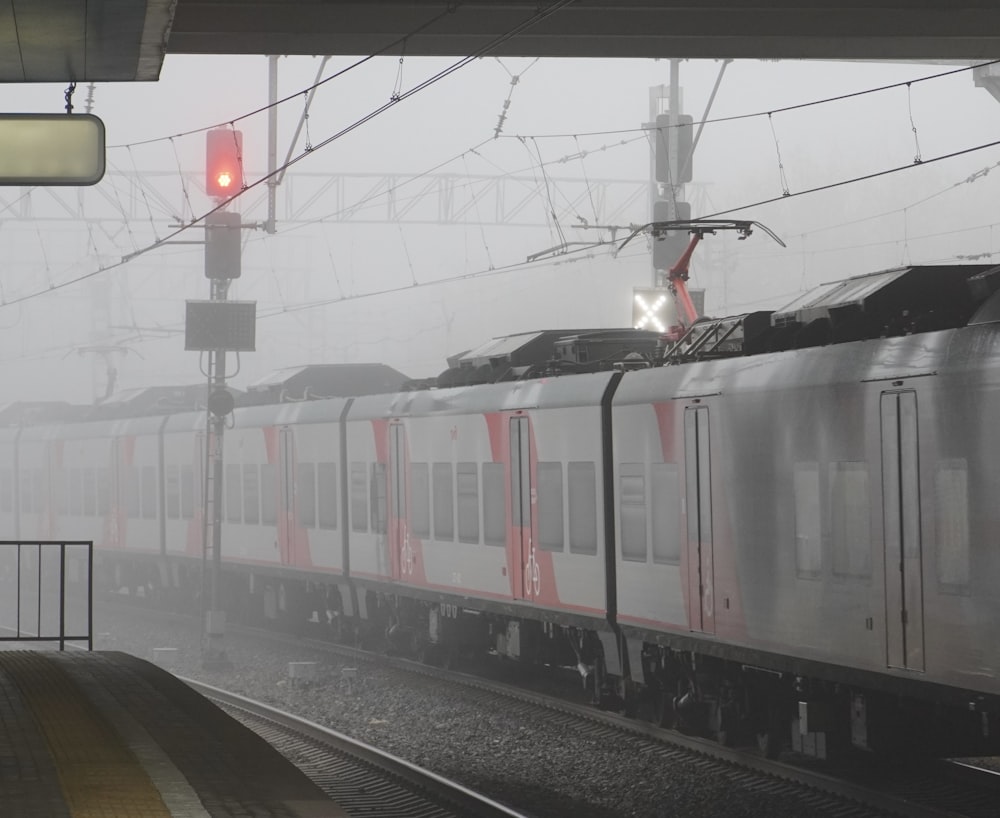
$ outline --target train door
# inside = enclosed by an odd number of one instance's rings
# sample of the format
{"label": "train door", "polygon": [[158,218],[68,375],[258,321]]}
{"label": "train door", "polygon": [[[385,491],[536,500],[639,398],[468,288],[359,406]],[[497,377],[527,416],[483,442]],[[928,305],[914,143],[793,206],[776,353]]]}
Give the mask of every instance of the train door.
{"label": "train door", "polygon": [[925,670],[922,583],[922,548],[920,534],[919,472],[916,393],[912,391],[881,394],[881,418],[884,527],[885,539],[885,587],[888,666],[921,671]]}
{"label": "train door", "polygon": [[406,489],[406,433],[403,424],[396,423],[389,426],[389,489],[390,493],[388,531],[391,568],[393,579],[406,580],[412,576],[414,569],[414,553],[409,539]]}
{"label": "train door", "polygon": [[534,599],[540,587],[540,575],[532,538],[532,495],[533,491],[530,449],[530,420],[526,417],[511,417],[510,422],[511,504],[514,545],[514,557],[518,560],[513,579],[513,597],[523,599]]}
{"label": "train door", "polygon": [[712,514],[709,420],[708,407],[686,408],[684,417],[685,437],[686,507],[687,527],[687,571],[690,630],[708,633],[715,633]]}
{"label": "train door", "polygon": [[[292,428],[284,427],[279,430],[278,464],[279,484],[279,510],[277,522],[277,534],[280,560],[282,564],[290,564],[294,563],[297,514],[296,491],[296,473],[295,438]],[[314,485],[308,487],[315,491]]]}

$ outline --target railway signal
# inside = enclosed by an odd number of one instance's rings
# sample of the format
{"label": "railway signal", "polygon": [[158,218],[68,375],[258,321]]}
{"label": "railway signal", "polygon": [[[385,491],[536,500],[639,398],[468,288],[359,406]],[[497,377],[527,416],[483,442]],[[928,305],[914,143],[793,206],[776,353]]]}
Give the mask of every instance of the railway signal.
{"label": "railway signal", "polygon": [[[685,229],[664,230],[652,236],[653,268],[662,272],[668,271],[676,264],[687,248],[690,241],[689,231]],[[691,220],[691,203],[684,201],[657,200],[653,207],[653,222],[666,222],[671,221],[686,222]]]}
{"label": "railway signal", "polygon": [[693,127],[692,115],[678,114],[675,126],[671,127],[669,114],[661,114],[656,117],[655,160],[655,173],[657,181],[671,186],[675,186],[692,181]]}
{"label": "railway signal", "polygon": [[241,214],[219,210],[209,214],[205,220],[206,230],[205,253],[205,276],[210,279],[232,279],[241,277]]}
{"label": "railway signal", "polygon": [[227,128],[209,130],[206,135],[206,191],[209,196],[218,199],[229,199],[243,190],[243,140],[241,131]]}

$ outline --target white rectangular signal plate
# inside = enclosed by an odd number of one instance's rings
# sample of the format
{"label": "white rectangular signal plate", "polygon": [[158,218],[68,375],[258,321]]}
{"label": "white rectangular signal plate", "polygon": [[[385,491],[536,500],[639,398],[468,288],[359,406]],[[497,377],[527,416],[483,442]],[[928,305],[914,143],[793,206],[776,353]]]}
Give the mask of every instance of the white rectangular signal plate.
{"label": "white rectangular signal plate", "polygon": [[30,185],[55,186],[84,186],[96,184],[104,175],[106,162],[105,153],[105,126],[99,118],[90,114],[12,114],[0,113],[0,186],[26,186]]}

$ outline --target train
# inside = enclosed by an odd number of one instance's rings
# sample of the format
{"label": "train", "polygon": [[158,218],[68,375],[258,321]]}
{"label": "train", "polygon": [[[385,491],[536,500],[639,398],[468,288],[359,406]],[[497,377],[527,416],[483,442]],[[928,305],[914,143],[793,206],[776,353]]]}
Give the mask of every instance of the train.
{"label": "train", "polygon": [[[817,287],[780,309],[698,320],[678,339],[636,330],[541,331],[499,338],[453,358],[440,378],[418,383],[383,365],[337,364],[284,371],[250,389],[228,417],[224,437],[218,605],[231,620],[324,632],[440,663],[476,656],[575,668],[596,703],[730,742],[755,741],[768,756],[787,749],[823,758],[845,751],[996,754],[1000,729],[1000,502],[1000,266],[958,264],[911,266],[854,276]],[[172,401],[193,391],[166,387],[75,415],[70,406],[13,404],[0,414],[0,525],[19,540],[74,538],[95,542],[95,582],[116,594],[188,610],[204,607],[206,548],[212,534],[203,384],[198,408]]]}

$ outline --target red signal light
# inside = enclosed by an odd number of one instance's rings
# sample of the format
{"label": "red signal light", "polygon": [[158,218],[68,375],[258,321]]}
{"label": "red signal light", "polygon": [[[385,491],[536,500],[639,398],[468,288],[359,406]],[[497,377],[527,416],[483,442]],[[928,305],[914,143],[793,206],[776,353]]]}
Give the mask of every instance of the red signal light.
{"label": "red signal light", "polygon": [[243,190],[243,147],[242,132],[234,129],[222,128],[207,132],[206,155],[206,191],[208,195],[217,198],[229,198]]}

